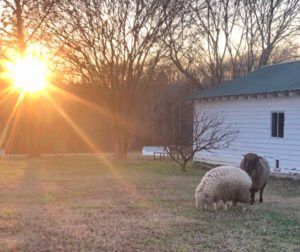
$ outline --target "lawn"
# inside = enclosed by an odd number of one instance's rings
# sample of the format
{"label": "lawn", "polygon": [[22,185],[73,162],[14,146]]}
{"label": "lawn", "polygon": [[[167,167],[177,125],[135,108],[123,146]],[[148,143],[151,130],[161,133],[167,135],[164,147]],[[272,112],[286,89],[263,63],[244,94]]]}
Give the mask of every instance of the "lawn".
{"label": "lawn", "polygon": [[154,161],[134,155],[126,162],[118,162],[106,155],[106,162],[94,156],[45,157],[38,159],[16,158],[6,158],[0,162],[0,251],[200,251],[300,251],[300,181],[271,178],[265,192],[265,201],[262,205],[257,203],[245,212],[238,206],[225,212],[220,209],[216,211],[210,210],[203,212],[196,210],[194,206],[194,191],[205,171],[201,166],[196,168],[188,167],[187,172],[183,174],[177,165],[167,160]]}

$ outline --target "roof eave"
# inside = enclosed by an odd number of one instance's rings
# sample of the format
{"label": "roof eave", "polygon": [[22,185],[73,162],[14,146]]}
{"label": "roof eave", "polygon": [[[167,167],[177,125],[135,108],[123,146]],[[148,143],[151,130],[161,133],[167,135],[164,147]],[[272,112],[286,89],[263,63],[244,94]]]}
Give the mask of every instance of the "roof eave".
{"label": "roof eave", "polygon": [[289,91],[285,91],[267,92],[263,93],[247,94],[227,95],[223,96],[219,96],[199,97],[200,98],[194,97],[188,98],[186,99],[193,100],[206,100],[210,101],[215,100],[213,101],[220,100],[228,100],[247,99],[255,98],[257,99],[261,98],[280,97],[285,97],[296,96],[300,95],[300,90],[291,90]]}

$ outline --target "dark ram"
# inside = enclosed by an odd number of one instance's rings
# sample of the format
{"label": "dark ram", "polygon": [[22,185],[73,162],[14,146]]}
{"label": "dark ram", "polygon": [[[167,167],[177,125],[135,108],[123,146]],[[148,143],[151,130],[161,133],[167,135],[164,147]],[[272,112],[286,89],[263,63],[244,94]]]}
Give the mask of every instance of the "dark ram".
{"label": "dark ram", "polygon": [[260,191],[260,195],[259,202],[263,202],[263,192],[265,187],[267,183],[270,172],[270,167],[266,159],[257,155],[253,153],[249,153],[245,155],[241,162],[239,167],[248,173],[252,180],[252,186],[250,190],[251,196],[251,204],[253,204],[255,200],[255,193],[259,191]]}

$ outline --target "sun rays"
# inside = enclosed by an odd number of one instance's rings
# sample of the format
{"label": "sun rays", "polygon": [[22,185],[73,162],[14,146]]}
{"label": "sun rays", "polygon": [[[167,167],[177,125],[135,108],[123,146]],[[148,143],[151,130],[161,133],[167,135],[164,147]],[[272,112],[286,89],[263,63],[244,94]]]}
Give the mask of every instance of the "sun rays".
{"label": "sun rays", "polygon": [[[85,142],[90,149],[112,172],[124,188],[124,192],[138,198],[145,198],[138,191],[116,168],[111,160],[104,155],[101,155],[102,151],[84,131],[81,127],[76,124],[72,118],[59,104],[56,100],[56,97],[62,97],[69,102],[77,102],[96,111],[100,114],[104,115],[107,119],[113,119],[109,111],[103,107],[82,98],[59,87],[47,83],[47,75],[43,66],[37,61],[31,59],[19,63],[10,68],[10,81],[11,85],[0,93],[2,104],[12,100],[11,97],[15,95],[18,98],[14,100],[14,104],[12,108],[9,116],[4,124],[4,127],[0,135],[0,148],[8,150],[14,138],[19,120],[20,115],[24,112],[22,108],[23,104],[32,99],[48,100],[52,107],[76,134],[78,136]],[[129,125],[120,119],[118,119],[118,123],[125,127],[129,127]],[[31,78],[34,74],[34,70],[35,68],[37,76]]]}
{"label": "sun rays", "polygon": [[[24,102],[25,97],[31,99],[34,97],[38,97],[45,89],[48,85],[48,78],[50,74],[47,65],[47,58],[41,57],[42,48],[34,48],[32,47],[25,52],[22,56],[18,53],[14,51],[7,52],[8,56],[1,60],[2,72],[0,73],[1,89],[0,93],[1,101],[1,107],[6,109],[9,113],[7,116],[5,121],[2,120],[2,129],[0,135],[0,148],[8,149],[16,133],[15,131],[21,112],[21,108]],[[1,88],[5,86],[5,88]]]}
{"label": "sun rays", "polygon": [[[15,104],[14,105],[11,112],[4,125],[3,126],[0,136],[0,148],[2,148],[6,150],[11,142],[14,132],[16,126],[20,115],[20,107],[22,99],[23,99],[24,91],[21,91],[19,94]],[[7,102],[8,99],[14,94],[14,90],[12,88],[8,88],[1,92],[1,96],[3,96],[2,101],[2,103]]]}
{"label": "sun rays", "polygon": [[[43,96],[51,103],[53,107],[57,112],[68,124],[84,142],[88,145],[92,152],[96,155],[97,159],[101,160],[111,171],[114,175],[120,182],[123,186],[124,190],[131,195],[132,195],[138,198],[143,198],[143,197],[132,184],[128,182],[128,180],[121,175],[117,169],[116,169],[111,161],[103,155],[101,155],[102,152],[84,132],[72,119],[60,106],[58,106],[54,99],[46,92],[43,92]],[[70,96],[74,99],[81,99],[77,97],[70,94]],[[65,92],[60,91],[60,89],[54,89],[58,92],[62,92],[66,96]],[[86,105],[90,105],[88,102]],[[103,113],[102,109],[101,110]]]}

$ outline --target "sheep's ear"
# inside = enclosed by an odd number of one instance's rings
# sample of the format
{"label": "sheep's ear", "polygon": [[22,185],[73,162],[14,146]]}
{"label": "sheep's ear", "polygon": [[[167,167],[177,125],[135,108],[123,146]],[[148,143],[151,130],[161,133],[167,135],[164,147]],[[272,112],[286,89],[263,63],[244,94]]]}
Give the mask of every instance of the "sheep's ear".
{"label": "sheep's ear", "polygon": [[243,155],[243,157],[246,157],[246,155]]}
{"label": "sheep's ear", "polygon": [[260,156],[258,156],[258,159],[263,158]]}

